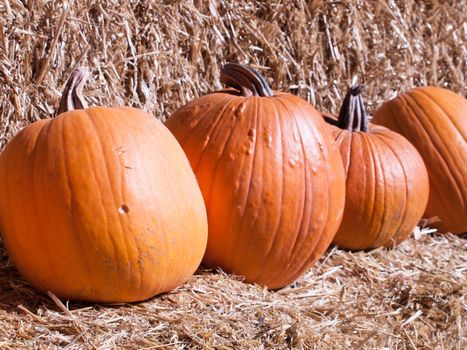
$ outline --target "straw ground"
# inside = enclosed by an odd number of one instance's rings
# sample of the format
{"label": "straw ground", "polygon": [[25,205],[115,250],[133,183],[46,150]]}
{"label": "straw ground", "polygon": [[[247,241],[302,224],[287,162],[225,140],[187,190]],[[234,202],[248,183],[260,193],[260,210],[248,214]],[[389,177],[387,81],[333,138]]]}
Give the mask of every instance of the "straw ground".
{"label": "straw ground", "polygon": [[466,243],[464,239],[451,235],[423,235],[417,240],[412,238],[393,250],[381,249],[370,252],[351,253],[332,248],[311,271],[293,285],[278,291],[268,291],[258,286],[243,283],[240,279],[223,273],[201,269],[184,285],[172,292],[138,304],[103,306],[88,304],[63,304],[52,296],[40,295],[25,283],[10,264],[4,250],[0,262],[0,347],[6,349],[50,349],[57,348],[76,349],[153,348],[247,349],[465,349],[467,344],[466,331],[467,327],[465,297],[467,291],[466,276],[467,270]]}

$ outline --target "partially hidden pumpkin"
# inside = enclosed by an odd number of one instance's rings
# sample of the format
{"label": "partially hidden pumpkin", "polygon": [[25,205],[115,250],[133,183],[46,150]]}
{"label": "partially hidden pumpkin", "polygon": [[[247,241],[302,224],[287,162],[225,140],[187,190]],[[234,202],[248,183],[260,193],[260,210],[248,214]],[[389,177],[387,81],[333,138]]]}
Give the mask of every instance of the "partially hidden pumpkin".
{"label": "partially hidden pumpkin", "polygon": [[425,216],[433,221],[432,225],[444,232],[448,231],[457,234],[467,233],[467,100],[449,90],[437,87],[428,86],[414,89],[395,98],[383,104],[374,114],[374,122],[387,127],[405,136],[419,151],[427,167],[430,180],[430,194]]}
{"label": "partially hidden pumpkin", "polygon": [[86,77],[85,71],[77,70],[69,81],[60,105],[60,113],[55,119],[44,119],[27,126],[10,141],[0,157],[0,216],[4,242],[12,260],[26,280],[43,292],[50,291],[61,298],[97,302],[128,302],[142,300],[181,285],[197,269],[205,250],[207,239],[207,217],[202,196],[187,158],[176,140],[163,124],[143,111],[133,108],[87,107],[80,93]]}
{"label": "partially hidden pumpkin", "polygon": [[265,80],[258,72],[244,65],[228,64],[222,68],[221,79],[230,89],[212,93],[196,99],[174,112],[165,123],[179,141],[186,153],[196,174],[207,207],[209,232],[207,250],[203,261],[207,266],[220,267],[228,272],[244,276],[246,281],[255,282],[273,289],[282,287],[292,282],[313,265],[329,246],[341,221],[345,193],[343,168],[341,159],[332,137],[318,112],[304,100],[290,94],[272,91]]}
{"label": "partially hidden pumpkin", "polygon": [[333,242],[340,247],[353,250],[369,249],[384,246],[393,246],[408,237],[421,218],[426,206],[429,191],[427,171],[422,159],[415,148],[402,136],[384,127],[370,124],[368,120],[361,95],[364,86],[352,86],[345,97],[337,120],[329,117],[324,117],[328,122],[340,149],[346,173],[346,203],[342,222]]}

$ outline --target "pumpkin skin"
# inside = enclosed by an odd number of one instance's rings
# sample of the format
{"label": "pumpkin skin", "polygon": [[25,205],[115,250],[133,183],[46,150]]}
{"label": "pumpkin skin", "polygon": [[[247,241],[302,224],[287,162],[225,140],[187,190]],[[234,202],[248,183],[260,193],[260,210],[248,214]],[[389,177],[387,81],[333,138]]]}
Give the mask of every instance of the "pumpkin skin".
{"label": "pumpkin skin", "polygon": [[196,99],[174,112],[166,123],[184,149],[196,174],[207,207],[209,232],[207,249],[203,261],[206,266],[219,267],[228,272],[244,276],[247,282],[254,282],[275,290],[292,282],[313,265],[329,246],[341,221],[345,194],[344,173],[339,153],[325,124],[317,111],[305,101],[293,95],[271,91],[262,77],[249,67],[233,64],[224,65],[221,75],[222,81],[236,88],[212,93]]}
{"label": "pumpkin skin", "polygon": [[368,124],[360,94],[364,87],[358,86],[350,89],[344,101],[338,121],[326,118],[338,144],[346,172],[346,203],[342,222],[333,242],[340,247],[352,250],[370,249],[385,246],[392,246],[407,238],[420,220],[426,207],[429,189],[427,171],[422,159],[414,147],[402,136],[382,126]]}
{"label": "pumpkin skin", "polygon": [[420,87],[403,94],[385,103],[375,112],[373,122],[385,126],[405,136],[419,151],[427,167],[430,179],[430,196],[425,214],[427,218],[437,217],[441,220],[432,224],[444,233],[448,231],[457,234],[467,233],[467,100],[451,91],[437,87]]}
{"label": "pumpkin skin", "polygon": [[9,143],[0,157],[0,213],[4,242],[12,260],[26,280],[43,292],[51,291],[61,298],[97,302],[129,302],[142,300],[173,289],[187,280],[200,264],[207,241],[207,218],[202,196],[186,156],[175,139],[163,124],[143,111],[129,107],[117,108],[93,107],[88,109],[65,112],[54,119],[40,120],[23,129]]}

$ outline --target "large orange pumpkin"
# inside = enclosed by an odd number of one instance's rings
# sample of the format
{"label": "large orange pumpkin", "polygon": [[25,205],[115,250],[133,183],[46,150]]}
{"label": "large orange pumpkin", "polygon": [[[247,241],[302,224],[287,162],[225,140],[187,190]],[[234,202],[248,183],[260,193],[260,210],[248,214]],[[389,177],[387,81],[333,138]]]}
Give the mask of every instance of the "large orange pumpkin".
{"label": "large orange pumpkin", "polygon": [[428,198],[428,175],[422,159],[415,148],[402,136],[384,127],[369,124],[361,96],[363,85],[350,88],[344,100],[338,119],[324,118],[330,123],[330,127],[339,146],[346,172],[346,203],[342,222],[334,241],[338,246],[353,250],[376,248],[384,245],[391,246],[407,238],[420,220],[425,209]]}
{"label": "large orange pumpkin", "polygon": [[420,87],[403,94],[383,104],[374,114],[374,122],[385,126],[403,135],[418,149],[426,164],[430,179],[430,195],[425,215],[429,218],[437,217],[433,225],[441,230],[459,234],[467,232],[467,100],[451,91],[436,87]]}
{"label": "large orange pumpkin", "polygon": [[[176,140],[163,124],[143,111],[132,108],[92,107],[63,113],[54,119],[46,119],[36,122],[25,128],[11,140],[0,157],[0,213],[4,242],[12,260],[26,280],[43,292],[50,291],[62,298],[98,302],[128,302],[141,300],[172,289],[184,282],[197,268],[203,256],[207,240],[207,218],[202,196],[187,158]],[[80,69],[73,76],[65,92],[60,111],[86,106],[79,93],[85,78]]]}
{"label": "large orange pumpkin", "polygon": [[305,271],[323,254],[330,244],[340,223],[343,211],[345,190],[342,162],[334,141],[319,113],[305,101],[290,94],[272,91],[259,73],[246,66],[234,64],[226,64],[221,71],[221,80],[232,88],[198,98],[179,109],[165,123],[182,145],[195,171],[207,207],[209,231],[208,244],[203,263],[209,266],[218,266],[229,272],[245,276],[246,281],[259,283],[272,289],[279,288],[292,282]]}

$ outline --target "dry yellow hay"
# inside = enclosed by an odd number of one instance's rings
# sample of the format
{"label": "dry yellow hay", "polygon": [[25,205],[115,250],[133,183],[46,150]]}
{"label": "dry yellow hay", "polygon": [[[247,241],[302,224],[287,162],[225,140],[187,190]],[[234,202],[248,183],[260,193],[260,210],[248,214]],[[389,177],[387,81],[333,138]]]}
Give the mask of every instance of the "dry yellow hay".
{"label": "dry yellow hay", "polygon": [[[91,104],[130,105],[143,108],[164,120],[172,111],[194,97],[221,87],[218,80],[220,66],[227,61],[249,63],[264,73],[274,88],[296,92],[321,109],[335,112],[345,90],[354,76],[367,85],[366,98],[370,111],[383,100],[414,86],[430,84],[448,87],[465,96],[467,62],[465,1],[394,1],[357,1],[283,0],[251,2],[244,0],[114,1],[35,1],[1,0],[0,9],[0,149],[23,125],[54,114],[65,80],[76,66],[89,66],[93,75],[86,90]],[[21,280],[2,248],[0,266],[0,349],[40,348],[99,349],[127,348],[306,349],[463,349],[467,347],[465,302],[467,263],[465,239],[448,235],[423,236],[418,240],[411,239],[393,250],[353,253],[332,249],[317,266],[292,287],[276,292],[245,284],[224,274],[201,270],[185,285],[173,292],[139,304],[115,306],[71,304],[37,293]]]}
{"label": "dry yellow hay", "polygon": [[381,249],[370,252],[349,253],[332,248],[317,266],[292,286],[276,292],[270,292],[258,286],[246,284],[228,275],[201,270],[184,285],[172,292],[142,303],[116,306],[105,306],[78,304],[56,305],[49,297],[38,294],[22,281],[15,269],[10,265],[4,252],[0,261],[0,349],[38,348],[47,349],[58,348],[75,349],[154,348],[245,349],[444,349],[464,349],[467,345],[466,331],[467,327],[465,297],[467,291],[466,276],[467,271],[466,240],[452,235],[423,236],[418,240],[411,238],[393,250]]}
{"label": "dry yellow hay", "polygon": [[0,71],[1,145],[25,123],[52,115],[58,103],[61,91],[73,68],[82,65],[90,67],[93,75],[87,90],[93,104],[121,105],[126,104],[143,108],[161,118],[194,97],[221,86],[218,80],[220,66],[227,61],[249,63],[266,75],[274,88],[298,90],[299,94],[321,109],[335,112],[353,76],[367,85],[366,96],[370,108],[398,92],[414,86],[431,84],[449,87],[459,93],[465,93],[466,77],[466,30],[465,1],[393,1],[325,1],[283,0],[252,2],[231,0],[155,1],[32,1],[2,0],[0,5]]}

